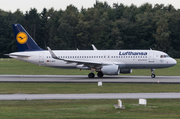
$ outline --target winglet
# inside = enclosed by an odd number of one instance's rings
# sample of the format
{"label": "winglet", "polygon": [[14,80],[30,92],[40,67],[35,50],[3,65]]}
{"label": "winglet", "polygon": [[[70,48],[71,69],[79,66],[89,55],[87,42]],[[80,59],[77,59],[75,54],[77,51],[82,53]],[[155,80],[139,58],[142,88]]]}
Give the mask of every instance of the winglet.
{"label": "winglet", "polygon": [[47,48],[50,53],[52,57],[52,58],[57,59],[61,59],[57,57],[52,50],[48,47]]}
{"label": "winglet", "polygon": [[92,44],[93,49],[96,50],[98,49]]}

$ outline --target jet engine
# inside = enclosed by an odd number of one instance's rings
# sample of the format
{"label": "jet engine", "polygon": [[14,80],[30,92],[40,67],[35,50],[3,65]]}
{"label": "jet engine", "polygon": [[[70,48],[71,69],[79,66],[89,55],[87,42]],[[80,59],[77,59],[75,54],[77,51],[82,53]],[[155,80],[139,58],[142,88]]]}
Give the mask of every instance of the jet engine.
{"label": "jet engine", "polygon": [[107,66],[103,66],[101,69],[101,71],[104,73],[102,74],[109,75],[118,75],[120,73],[120,69],[119,65],[105,65]]}
{"label": "jet engine", "polygon": [[125,74],[127,74],[132,73],[132,69],[120,69],[120,73]]}

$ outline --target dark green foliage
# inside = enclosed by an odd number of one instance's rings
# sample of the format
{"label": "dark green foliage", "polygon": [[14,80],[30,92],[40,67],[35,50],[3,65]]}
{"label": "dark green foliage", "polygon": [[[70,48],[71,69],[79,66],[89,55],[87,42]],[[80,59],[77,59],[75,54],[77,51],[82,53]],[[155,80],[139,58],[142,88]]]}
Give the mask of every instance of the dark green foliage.
{"label": "dark green foliage", "polygon": [[176,10],[172,5],[157,4],[154,6],[148,3],[145,3],[139,7],[132,4],[131,6],[127,6],[122,3],[114,3],[113,7],[109,6],[107,2],[101,3],[103,2],[96,1],[93,7],[86,9],[82,7],[79,11],[75,6],[71,5],[67,6],[66,10],[61,10],[57,11],[52,8],[48,10],[44,8],[41,13],[38,13],[36,8],[32,8],[24,14],[18,9],[17,11],[13,13],[4,11],[0,9],[0,57],[6,57],[2,55],[12,52],[17,51],[16,42],[15,42],[12,28],[11,24],[16,23],[21,23],[41,48],[46,49],[47,45],[53,49],[66,50],[74,50],[77,48],[81,50],[91,50],[91,44],[94,44],[99,50],[110,49],[147,49],[151,48],[156,50],[160,50],[166,52],[173,57],[180,57],[180,10]]}

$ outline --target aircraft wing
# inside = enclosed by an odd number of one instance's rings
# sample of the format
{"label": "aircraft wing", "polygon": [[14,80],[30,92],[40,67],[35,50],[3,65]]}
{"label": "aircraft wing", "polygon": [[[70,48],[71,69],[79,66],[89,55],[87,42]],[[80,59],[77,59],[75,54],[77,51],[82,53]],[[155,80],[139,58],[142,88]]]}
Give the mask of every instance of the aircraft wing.
{"label": "aircraft wing", "polygon": [[58,60],[62,60],[67,62],[68,63],[78,63],[79,66],[79,64],[90,65],[99,65],[97,66],[102,65],[108,65],[108,64],[103,62],[102,64],[102,62],[92,61],[79,60],[71,59],[63,59],[56,56],[52,50],[48,47],[47,48],[50,53],[52,57],[53,58]]}
{"label": "aircraft wing", "polygon": [[52,50],[48,47],[47,47],[52,57],[53,58],[58,60],[62,60],[67,62],[68,63],[77,63],[77,65],[81,65],[81,64],[85,66],[88,66],[90,68],[99,68],[106,65],[112,65],[113,64],[118,65],[122,68],[126,67],[126,64],[123,62],[110,62],[112,63],[108,62],[104,62],[92,61],[79,60],[71,59],[63,59],[56,56]]}

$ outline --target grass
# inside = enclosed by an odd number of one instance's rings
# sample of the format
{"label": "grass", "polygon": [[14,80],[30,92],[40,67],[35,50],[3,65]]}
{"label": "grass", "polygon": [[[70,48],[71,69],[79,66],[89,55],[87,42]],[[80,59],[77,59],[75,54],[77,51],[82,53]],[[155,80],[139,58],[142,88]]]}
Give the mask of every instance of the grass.
{"label": "grass", "polygon": [[[11,74],[28,75],[86,75],[91,72],[88,70],[84,70],[80,71],[79,69],[58,69],[46,67],[40,66],[33,64],[21,61],[15,60],[17,59],[11,59],[7,58],[2,60],[0,60],[0,74]],[[161,76],[180,76],[180,63],[179,65],[180,59],[175,59],[177,60],[177,64],[173,67],[162,69],[157,69],[155,70],[155,74]],[[151,75],[151,73],[150,69],[134,69],[132,73],[133,74],[124,74],[126,75],[142,75],[147,76]],[[119,74],[122,75],[124,75],[123,74]]]}
{"label": "grass", "polygon": [[85,118],[103,119],[106,118],[106,119],[113,118],[120,118],[138,119],[140,118],[145,119],[163,118],[161,119],[180,118],[180,103],[179,99],[151,99],[147,100],[148,104],[147,106],[136,106],[132,104],[138,104],[138,100],[124,99],[122,100],[123,104],[126,108],[127,109],[122,110],[113,108],[113,104],[117,104],[117,100],[105,100],[101,99],[103,100],[37,100],[15,101],[0,101],[0,115],[1,119],[17,119],[15,118],[22,119],[46,119],[53,118],[51,119],[68,118],[78,118],[76,119]]}
{"label": "grass", "polygon": [[127,83],[129,84],[123,83],[103,83],[103,86],[98,88],[97,83],[0,83],[0,94],[15,94],[19,93],[24,94],[72,94],[93,93],[149,93],[168,92],[180,92],[180,88],[179,84],[135,84]]}

